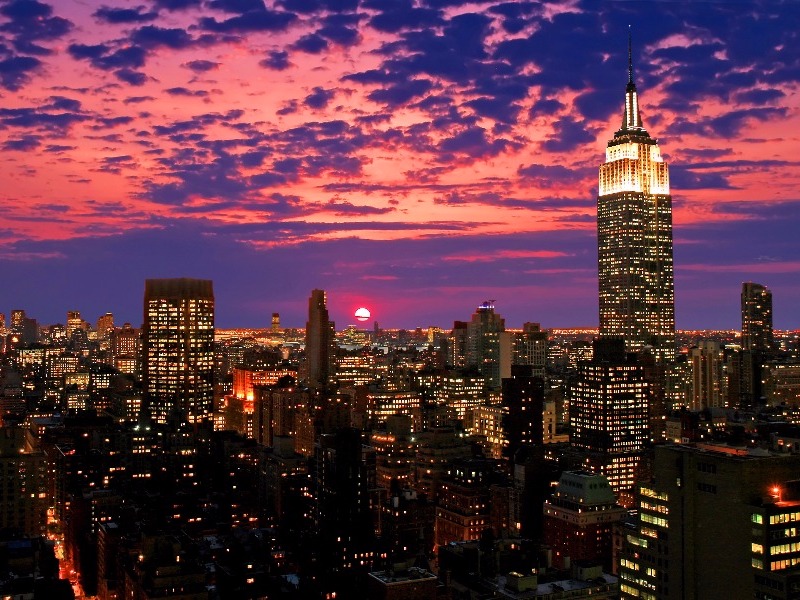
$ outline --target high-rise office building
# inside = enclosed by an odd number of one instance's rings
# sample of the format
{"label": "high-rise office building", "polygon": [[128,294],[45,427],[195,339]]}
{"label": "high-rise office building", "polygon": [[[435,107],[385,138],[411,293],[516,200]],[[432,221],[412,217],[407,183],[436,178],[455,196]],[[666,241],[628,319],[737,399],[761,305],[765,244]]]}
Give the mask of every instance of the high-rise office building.
{"label": "high-rise office building", "polygon": [[47,456],[40,448],[38,442],[30,430],[20,427],[0,427],[0,472],[3,476],[0,480],[0,492],[3,508],[0,512],[0,528],[16,530],[30,536],[36,536],[44,533],[46,526],[49,489]]}
{"label": "high-rise office building", "polygon": [[742,284],[741,301],[741,331],[742,335],[741,342],[742,349],[746,351],[759,351],[763,353],[769,353],[774,348],[772,306],[772,294],[767,287],[757,283],[746,282]]}
{"label": "high-rise office building", "polygon": [[190,422],[198,422],[210,418],[213,404],[214,328],[214,298],[212,281],[182,278],[178,279],[152,279],[145,282],[142,369],[144,396],[144,404],[156,422],[166,422],[171,414],[179,413]]}
{"label": "high-rise office building", "polygon": [[[376,487],[376,458],[374,449],[363,444],[359,429],[343,428],[332,434],[323,434],[319,439],[314,467],[316,503],[315,520],[317,535],[315,542],[316,549],[319,553],[318,564],[325,585],[340,590],[349,588],[353,583],[355,573],[371,570],[374,558],[375,542],[375,530],[373,520],[373,499],[372,492]],[[343,597],[359,597],[354,594]]]}
{"label": "high-rise office building", "polygon": [[66,336],[69,340],[75,331],[85,329],[87,324],[85,322],[82,318],[80,311],[67,311],[66,330]]}
{"label": "high-rise office building", "polygon": [[103,341],[109,341],[111,334],[114,330],[114,320],[112,312],[108,312],[98,318],[96,326],[97,336],[98,340]]}
{"label": "high-rise office building", "polygon": [[637,529],[627,531],[620,556],[620,597],[624,599],[657,600],[701,600],[713,598],[738,598],[781,599],[796,598],[797,590],[785,585],[787,573],[796,576],[800,557],[800,532],[797,527],[800,516],[800,502],[792,491],[800,471],[800,456],[796,454],[772,454],[768,451],[699,444],[695,447],[680,445],[656,446],[652,481],[637,485]]}
{"label": "high-rise office building", "polygon": [[630,49],[629,44],[629,76],[626,89],[622,125],[607,145],[605,163],[600,166],[598,204],[597,209],[600,336],[623,336],[629,351],[637,352],[650,346],[657,361],[672,362],[675,357],[675,336],[672,213],[668,168],[661,156],[657,140],[651,137],[642,124],[636,87],[634,83]]}
{"label": "high-rise office building", "polygon": [[10,320],[11,318],[11,332],[16,339],[12,339],[13,344],[28,344],[37,342],[39,336],[37,319],[28,318],[24,309],[16,309],[11,311]]}
{"label": "high-rise office building", "polygon": [[542,330],[539,323],[524,322],[522,332],[515,332],[513,338],[513,356],[512,361],[514,365],[529,365],[533,367],[533,375],[541,377],[545,377],[548,340],[547,339],[548,334],[546,330]]}
{"label": "high-rise office building", "polygon": [[323,387],[327,386],[335,372],[336,356],[335,323],[329,320],[329,315],[326,304],[326,294],[324,290],[314,289],[309,299],[309,314],[306,329],[306,344],[307,384],[311,387]]}
{"label": "high-rise office building", "polygon": [[749,406],[761,402],[762,393],[762,369],[764,362],[770,359],[774,350],[774,343],[772,319],[772,294],[764,285],[745,281],[742,285],[741,298],[741,333],[740,402],[743,406]]}
{"label": "high-rise office building", "polygon": [[689,366],[691,370],[691,383],[688,397],[686,403],[692,410],[700,410],[717,407],[723,407],[726,403],[726,396],[723,377],[724,355],[721,345],[717,342],[712,340],[704,340],[695,347],[689,349],[688,356]]}
{"label": "high-rise office building", "polygon": [[496,312],[492,301],[486,301],[477,307],[466,327],[465,362],[467,367],[476,367],[484,377],[489,388],[499,388],[503,378],[510,377],[511,357],[512,353],[511,334],[505,331],[505,320]]}
{"label": "high-rise office building", "polygon": [[10,319],[11,329],[17,333],[21,333],[26,317],[26,311],[22,309],[13,309],[10,314]]}
{"label": "high-rise office building", "polygon": [[649,433],[648,422],[648,402],[642,368],[633,354],[625,352],[624,341],[620,338],[602,338],[595,341],[594,356],[592,360],[579,363],[578,378],[575,385],[569,407],[570,423],[570,446],[586,453],[584,469],[607,477],[615,493],[627,492],[634,486],[636,474]]}
{"label": "high-rise office building", "polygon": [[507,449],[507,455],[512,458],[522,446],[537,447],[541,448],[543,441],[544,379],[534,374],[534,367],[530,365],[513,365],[511,371],[511,377],[502,379],[502,405],[505,409],[502,421],[504,436],[508,444]]}

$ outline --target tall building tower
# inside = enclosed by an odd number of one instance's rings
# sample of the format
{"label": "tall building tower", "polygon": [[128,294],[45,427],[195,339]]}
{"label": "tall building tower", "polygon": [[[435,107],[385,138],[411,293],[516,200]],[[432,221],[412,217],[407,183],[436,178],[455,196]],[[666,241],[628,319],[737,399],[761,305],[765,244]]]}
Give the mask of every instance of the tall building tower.
{"label": "tall building tower", "polygon": [[774,342],[772,322],[772,294],[766,287],[760,284],[745,281],[742,285],[741,300],[741,337],[740,402],[744,407],[760,403],[762,395],[762,369],[764,362],[770,358],[774,348]]}
{"label": "tall building tower", "polygon": [[108,312],[98,318],[96,328],[98,340],[107,341],[110,339],[111,334],[114,330],[114,320],[112,312]]}
{"label": "tall building tower", "polygon": [[16,530],[30,536],[37,536],[44,533],[47,525],[47,511],[50,486],[48,463],[46,455],[39,446],[38,441],[30,430],[20,427],[0,427],[0,472],[4,473],[2,480],[2,504],[3,508],[0,512],[0,528]]}
{"label": "tall building tower", "polygon": [[742,284],[741,301],[741,317],[742,349],[746,351],[757,351],[768,354],[773,348],[774,343],[773,332],[772,303],[772,293],[764,286],[758,283],[746,282]]}
{"label": "tall building tower", "polygon": [[26,312],[22,309],[15,309],[11,311],[10,316],[11,329],[16,333],[21,333],[23,328],[26,317]]}
{"label": "tall building tower", "polygon": [[724,354],[719,342],[711,340],[704,340],[697,346],[689,349],[688,358],[691,371],[691,380],[690,395],[685,403],[693,410],[702,410],[707,408],[724,407],[726,398],[723,377]]}
{"label": "tall building tower", "polygon": [[569,410],[570,418],[570,445],[585,454],[584,470],[605,475],[616,494],[629,492],[634,486],[645,443],[649,437],[648,402],[642,367],[637,362],[633,354],[625,352],[624,341],[620,338],[602,338],[595,341],[593,360],[579,362],[578,379],[574,388]]}
{"label": "tall building tower", "polygon": [[214,296],[212,280],[182,279],[153,279],[145,281],[142,368],[145,405],[156,422],[166,422],[169,416],[177,411],[190,422],[198,422],[208,419],[212,415],[213,389]]}
{"label": "tall building tower", "polygon": [[546,330],[542,330],[539,323],[524,322],[522,332],[515,333],[513,339],[513,356],[512,361],[514,365],[529,365],[533,367],[533,375],[545,377],[547,348],[548,343]]}
{"label": "tall building tower", "polygon": [[504,435],[508,443],[507,455],[512,458],[522,446],[542,448],[544,431],[543,421],[544,399],[544,379],[535,373],[534,367],[530,365],[512,365],[511,370],[511,377],[502,379],[502,405],[505,409],[502,421]]}
{"label": "tall building tower", "polygon": [[324,290],[314,289],[309,299],[309,315],[306,327],[306,342],[307,382],[310,387],[326,387],[334,373],[336,356],[335,323],[329,320],[329,315],[326,305],[326,294]]}
{"label": "tall building tower", "polygon": [[466,367],[476,367],[485,378],[487,386],[491,388],[500,388],[502,379],[512,376],[510,371],[512,350],[511,343],[511,334],[505,331],[505,320],[495,312],[493,301],[487,301],[478,306],[470,321],[467,325],[466,340]]}
{"label": "tall building tower", "polygon": [[674,285],[673,266],[672,207],[669,185],[668,165],[662,159],[656,139],[652,138],[643,126],[639,110],[637,90],[634,83],[629,40],[629,78],[626,89],[622,125],[607,144],[606,159],[599,172],[598,222],[599,311],[601,336],[622,336],[629,351],[636,352],[650,345],[657,362],[672,362],[675,357]]}
{"label": "tall building tower", "polygon": [[78,311],[67,311],[66,331],[66,335],[69,340],[74,332],[78,330],[84,329],[85,323],[81,316],[81,313]]}
{"label": "tall building tower", "polygon": [[[318,563],[323,587],[331,587],[337,590],[347,590],[354,582],[354,573],[369,571],[374,559],[375,541],[373,518],[372,490],[376,488],[376,456],[373,448],[363,445],[360,431],[352,428],[342,428],[335,433],[321,435],[316,450],[316,458],[314,467],[316,504],[315,519],[316,531],[315,546],[319,553]],[[358,594],[344,594],[343,597],[356,598]]]}
{"label": "tall building tower", "polygon": [[617,504],[613,490],[604,476],[578,471],[564,471],[553,494],[544,504],[544,543],[553,549],[553,563],[556,568],[568,568],[570,561],[583,560],[602,563],[605,568],[610,570],[612,566],[612,532],[614,525],[624,518],[626,511],[623,507]]}

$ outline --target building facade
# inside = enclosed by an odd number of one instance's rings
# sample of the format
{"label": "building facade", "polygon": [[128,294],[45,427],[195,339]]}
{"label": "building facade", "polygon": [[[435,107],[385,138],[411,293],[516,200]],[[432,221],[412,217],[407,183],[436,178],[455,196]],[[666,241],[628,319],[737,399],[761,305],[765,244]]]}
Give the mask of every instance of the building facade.
{"label": "building facade", "polygon": [[573,391],[569,409],[570,419],[570,446],[586,453],[583,469],[607,476],[615,493],[619,494],[633,488],[642,453],[649,437],[647,385],[644,380],[643,370],[632,353],[625,353],[624,342],[621,338],[602,338],[595,342],[594,359],[579,363],[578,379]]}
{"label": "building facade", "polygon": [[616,502],[614,493],[605,476],[579,471],[566,471],[561,476],[553,495],[544,504],[544,543],[553,550],[553,563],[556,568],[567,569],[573,561],[587,561],[600,564],[610,571],[612,552],[612,531],[614,524],[620,522],[626,514],[626,510]]}
{"label": "building facade", "polygon": [[620,597],[624,599],[659,600],[698,600],[712,598],[785,598],[777,595],[756,595],[756,589],[766,581],[789,570],[800,562],[800,537],[794,524],[800,520],[800,503],[788,497],[790,484],[800,472],[800,455],[771,454],[765,450],[751,450],[699,444],[695,446],[667,445],[656,447],[652,481],[639,484],[637,492],[637,525],[625,537],[620,558]]}
{"label": "building facade", "polygon": [[670,192],[668,167],[661,156],[657,140],[651,137],[643,125],[639,110],[637,90],[634,83],[629,49],[629,78],[626,89],[622,125],[607,145],[605,163],[600,166],[598,204],[597,208],[600,336],[623,336],[629,351],[637,352],[649,346],[659,362],[672,362],[675,357],[674,282],[673,267],[672,202]]}
{"label": "building facade", "polygon": [[178,279],[152,279],[146,281],[144,298],[143,353],[142,371],[145,406],[154,420],[161,424],[177,413],[193,424],[211,418],[213,401],[214,331],[214,298],[212,281],[182,278]]}
{"label": "building facade", "polygon": [[746,351],[758,351],[764,353],[770,352],[774,348],[772,302],[772,293],[763,285],[751,282],[746,282],[742,284],[741,299],[741,307],[742,349]]}

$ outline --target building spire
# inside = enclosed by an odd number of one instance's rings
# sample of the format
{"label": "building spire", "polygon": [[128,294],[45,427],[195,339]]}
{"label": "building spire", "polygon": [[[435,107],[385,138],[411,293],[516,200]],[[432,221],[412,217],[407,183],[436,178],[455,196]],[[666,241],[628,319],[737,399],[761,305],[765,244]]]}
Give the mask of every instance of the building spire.
{"label": "building spire", "polygon": [[631,29],[629,25],[628,40],[628,74],[629,76],[626,88],[625,103],[622,126],[620,133],[626,133],[632,131],[644,131],[643,125],[639,111],[637,90],[633,78],[632,41]]}
{"label": "building spire", "polygon": [[633,77],[632,54],[632,42],[631,27],[629,24],[628,29],[628,66],[629,78],[628,83],[633,85]]}

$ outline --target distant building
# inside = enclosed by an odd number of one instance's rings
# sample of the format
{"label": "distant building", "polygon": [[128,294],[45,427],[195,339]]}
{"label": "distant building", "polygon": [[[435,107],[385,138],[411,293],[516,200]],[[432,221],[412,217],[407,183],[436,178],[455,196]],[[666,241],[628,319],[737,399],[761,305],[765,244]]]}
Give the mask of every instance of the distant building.
{"label": "distant building", "polygon": [[759,403],[763,395],[762,382],[762,368],[765,361],[771,358],[774,352],[773,322],[772,307],[772,294],[766,287],[760,284],[745,281],[742,285],[741,299],[742,337],[741,369],[740,374],[740,389],[741,405],[748,406]]}
{"label": "distant building", "polygon": [[723,371],[724,355],[719,342],[706,340],[689,350],[688,358],[691,369],[691,384],[690,395],[686,403],[691,410],[700,410],[708,408],[725,406],[726,395],[724,389]]}
{"label": "distant building", "polygon": [[110,335],[110,349],[114,367],[123,373],[136,374],[140,373],[140,354],[141,332],[133,328],[130,323],[126,323],[120,328],[115,328]]}
{"label": "distant building", "polygon": [[800,364],[790,364],[770,363],[764,366],[764,387],[763,391],[769,405],[776,406],[783,404],[790,405],[796,407],[800,406]]}
{"label": "distant building", "polygon": [[741,303],[742,350],[749,351],[771,352],[774,348],[772,302],[772,293],[764,286],[758,283],[746,282],[742,284]]}
{"label": "distant building", "polygon": [[531,365],[514,365],[511,370],[511,377],[502,379],[502,405],[505,409],[503,421],[503,429],[507,444],[507,456],[512,457],[522,445],[539,446],[543,444],[544,381],[542,377],[534,374],[535,367]]}
{"label": "distant building", "polygon": [[528,365],[532,367],[532,375],[544,378],[545,374],[548,341],[547,338],[547,331],[542,329],[539,323],[524,322],[522,332],[515,332],[513,336],[513,354],[512,361],[514,365]]}
{"label": "distant building", "polygon": [[108,342],[112,333],[114,330],[114,318],[112,312],[108,312],[98,318],[96,326],[97,336],[98,340],[102,342]]}
{"label": "distant building", "polygon": [[505,320],[495,312],[495,308],[491,301],[486,301],[477,307],[469,322],[455,321],[450,337],[448,362],[454,367],[476,369],[485,379],[486,386],[495,389],[500,387],[502,378],[509,377],[513,351],[511,333],[505,331]]}
{"label": "distant building", "polygon": [[213,401],[214,331],[214,303],[213,286],[211,280],[187,279],[152,279],[145,282],[142,375],[145,407],[156,422],[163,423],[177,411],[191,423],[211,419]]}
{"label": "distant building", "polygon": [[485,377],[487,386],[491,388],[499,388],[503,378],[510,376],[511,356],[511,334],[505,331],[505,321],[499,314],[495,313],[495,306],[490,302],[483,302],[476,310],[467,326],[467,344],[466,363],[467,367],[475,367]]}
{"label": "distant building", "polygon": [[329,320],[329,316],[326,304],[326,294],[324,290],[314,289],[311,294],[309,301],[308,321],[306,327],[306,344],[307,384],[312,388],[327,387],[335,373],[336,356],[335,323]]}

